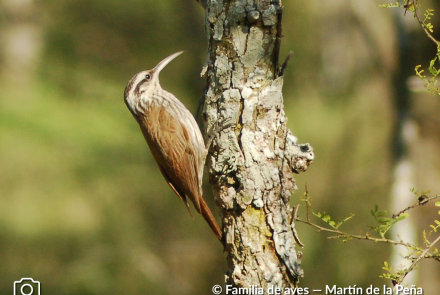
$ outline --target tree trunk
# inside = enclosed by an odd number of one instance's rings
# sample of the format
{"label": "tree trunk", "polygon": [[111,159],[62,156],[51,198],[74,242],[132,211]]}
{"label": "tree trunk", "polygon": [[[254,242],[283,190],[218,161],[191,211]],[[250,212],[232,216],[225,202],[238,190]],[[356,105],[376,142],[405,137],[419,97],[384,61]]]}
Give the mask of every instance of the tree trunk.
{"label": "tree trunk", "polygon": [[223,228],[229,269],[226,275],[226,285],[248,288],[254,286],[267,290],[270,286],[282,288],[297,286],[298,277],[304,275],[296,252],[292,213],[289,201],[292,191],[297,188],[292,174],[305,171],[315,157],[310,144],[297,144],[297,139],[286,127],[287,119],[284,113],[282,91],[284,67],[277,66],[281,37],[281,26],[282,6],[281,1],[255,0],[208,0],[201,3],[206,10],[205,26],[208,38],[208,61],[202,73],[208,78],[204,96],[203,117],[205,135],[218,122],[233,122],[235,126],[223,130],[216,139],[207,157],[210,177],[216,199],[222,208]]}
{"label": "tree trunk", "polygon": [[[420,139],[417,139],[417,131],[419,127],[412,116],[411,95],[407,82],[410,77],[414,75],[414,65],[417,64],[417,59],[413,53],[415,48],[411,48],[411,38],[410,32],[418,24],[414,21],[412,29],[404,21],[404,15],[395,13],[396,28],[398,33],[398,52],[399,61],[397,69],[394,72],[393,82],[394,90],[394,115],[397,121],[394,130],[392,145],[393,153],[393,181],[390,193],[391,195],[391,204],[392,212],[398,212],[404,208],[410,206],[414,203],[415,195],[409,190],[416,187],[415,174],[415,168],[413,157],[411,157],[411,149],[417,145],[420,145]],[[401,240],[413,244],[417,244],[417,226],[415,222],[415,217],[411,214],[408,218],[394,225],[391,230],[392,238],[396,240]],[[402,246],[397,246],[392,248],[392,256],[391,261],[392,265],[406,268],[410,266],[412,262],[401,255],[406,252],[406,247]],[[417,277],[419,270],[414,270],[405,277],[405,283],[409,285],[418,284]]]}

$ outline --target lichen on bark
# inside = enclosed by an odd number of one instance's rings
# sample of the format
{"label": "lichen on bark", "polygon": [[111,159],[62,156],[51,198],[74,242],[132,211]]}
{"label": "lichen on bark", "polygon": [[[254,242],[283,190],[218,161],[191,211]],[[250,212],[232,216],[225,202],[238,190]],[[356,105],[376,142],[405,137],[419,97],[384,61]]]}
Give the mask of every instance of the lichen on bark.
{"label": "lichen on bark", "polygon": [[308,144],[298,145],[297,139],[286,127],[287,119],[284,112],[282,90],[283,78],[278,67],[282,6],[281,1],[254,0],[208,0],[203,3],[206,10],[205,26],[208,39],[208,58],[204,73],[208,81],[204,95],[203,118],[206,132],[218,122],[228,120],[236,125],[222,131],[216,138],[207,158],[211,183],[218,203],[222,210],[222,218],[229,269],[226,275],[226,283],[239,287],[259,286],[266,289],[270,286],[283,288],[295,286],[303,271],[297,258],[294,235],[291,226],[290,196],[296,185],[292,174],[305,171],[314,158],[313,150]]}

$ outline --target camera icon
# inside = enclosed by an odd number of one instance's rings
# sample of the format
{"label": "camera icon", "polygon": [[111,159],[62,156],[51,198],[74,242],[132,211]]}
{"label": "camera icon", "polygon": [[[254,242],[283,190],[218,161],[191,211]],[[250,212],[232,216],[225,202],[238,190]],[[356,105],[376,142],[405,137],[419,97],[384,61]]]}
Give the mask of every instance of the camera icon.
{"label": "camera icon", "polygon": [[35,281],[31,278],[23,278],[19,281],[15,281],[14,284],[14,288],[13,295],[41,295],[40,292],[40,283],[39,281]]}

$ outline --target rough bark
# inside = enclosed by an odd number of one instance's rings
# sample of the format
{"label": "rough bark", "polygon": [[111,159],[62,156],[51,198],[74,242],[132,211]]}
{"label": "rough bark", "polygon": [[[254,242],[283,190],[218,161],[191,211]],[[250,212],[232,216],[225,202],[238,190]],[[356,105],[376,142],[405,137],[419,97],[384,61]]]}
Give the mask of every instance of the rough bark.
{"label": "rough bark", "polygon": [[237,125],[220,132],[207,157],[210,177],[216,199],[222,209],[222,219],[229,270],[226,275],[226,284],[241,287],[259,286],[265,290],[271,286],[282,288],[296,286],[297,280],[303,273],[295,248],[295,241],[290,196],[296,185],[293,174],[305,171],[315,157],[310,144],[298,144],[297,139],[286,126],[287,120],[284,112],[282,90],[283,82],[282,69],[277,65],[281,36],[282,1],[252,0],[237,0],[233,1],[209,0],[201,3],[206,10],[205,26],[208,39],[208,61],[202,73],[208,79],[204,95],[203,118],[206,133],[218,122],[229,121]]}

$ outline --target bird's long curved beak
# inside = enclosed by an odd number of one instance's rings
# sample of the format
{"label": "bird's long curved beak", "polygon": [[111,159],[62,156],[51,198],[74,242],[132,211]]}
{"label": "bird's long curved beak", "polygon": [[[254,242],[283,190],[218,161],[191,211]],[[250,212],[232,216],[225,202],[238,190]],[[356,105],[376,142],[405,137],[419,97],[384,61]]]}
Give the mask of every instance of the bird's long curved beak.
{"label": "bird's long curved beak", "polygon": [[154,67],[154,71],[156,74],[155,76],[157,77],[161,70],[163,70],[167,64],[171,62],[172,60],[178,56],[183,53],[183,51],[179,51],[167,57],[157,64],[155,68]]}

